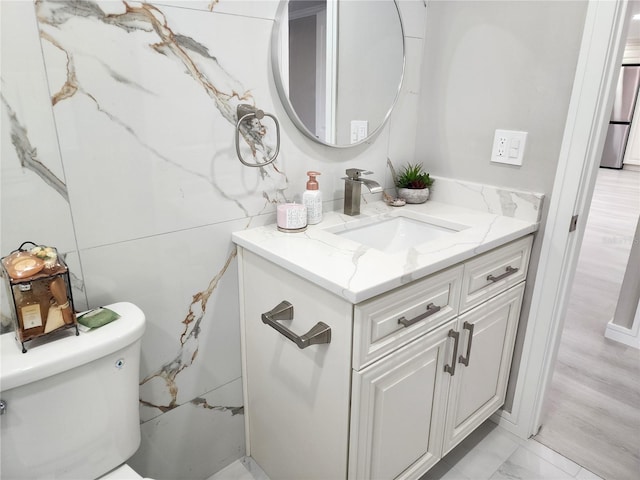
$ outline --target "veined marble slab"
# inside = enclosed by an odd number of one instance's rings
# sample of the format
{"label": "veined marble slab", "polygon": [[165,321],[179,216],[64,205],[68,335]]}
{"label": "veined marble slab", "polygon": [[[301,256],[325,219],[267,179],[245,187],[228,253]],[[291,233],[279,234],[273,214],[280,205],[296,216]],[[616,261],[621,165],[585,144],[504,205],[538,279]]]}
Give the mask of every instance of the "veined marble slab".
{"label": "veined marble slab", "polygon": [[433,176],[435,181],[431,190],[431,199],[436,201],[487,212],[528,221],[539,222],[542,210],[544,195],[540,193],[527,192],[441,177]]}
{"label": "veined marble slab", "polygon": [[[265,258],[354,303],[358,303],[418,279],[524,236],[537,230],[538,224],[536,220],[524,220],[508,216],[474,210],[432,200],[420,205],[409,205],[399,208],[389,207],[382,200],[362,207],[360,215],[353,217],[336,212],[327,212],[321,224],[309,226],[304,233],[285,233],[278,231],[276,224],[233,233],[232,238],[236,244]],[[332,233],[326,230],[347,229],[356,222],[391,218],[398,215],[408,216],[441,226],[467,227],[446,237],[427,242],[392,254],[388,254]]]}

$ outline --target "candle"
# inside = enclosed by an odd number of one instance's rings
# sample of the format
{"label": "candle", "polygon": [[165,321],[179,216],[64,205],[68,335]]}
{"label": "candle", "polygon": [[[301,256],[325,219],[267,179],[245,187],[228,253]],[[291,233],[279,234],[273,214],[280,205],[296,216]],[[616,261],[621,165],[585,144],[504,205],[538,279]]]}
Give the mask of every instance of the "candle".
{"label": "candle", "polygon": [[307,213],[306,208],[303,204],[288,203],[284,204],[277,205],[277,224],[278,230],[285,232],[298,232],[306,230],[307,224]]}

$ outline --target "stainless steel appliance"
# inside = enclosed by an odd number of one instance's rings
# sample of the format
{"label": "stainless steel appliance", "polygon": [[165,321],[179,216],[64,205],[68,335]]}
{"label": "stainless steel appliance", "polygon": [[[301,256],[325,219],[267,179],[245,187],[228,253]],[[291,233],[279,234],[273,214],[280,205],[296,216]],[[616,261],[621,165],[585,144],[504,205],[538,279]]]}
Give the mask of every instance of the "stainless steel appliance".
{"label": "stainless steel appliance", "polygon": [[637,97],[640,84],[640,65],[624,65],[622,67],[617,87],[610,121],[600,166],[604,167],[621,169],[623,165],[623,161]]}

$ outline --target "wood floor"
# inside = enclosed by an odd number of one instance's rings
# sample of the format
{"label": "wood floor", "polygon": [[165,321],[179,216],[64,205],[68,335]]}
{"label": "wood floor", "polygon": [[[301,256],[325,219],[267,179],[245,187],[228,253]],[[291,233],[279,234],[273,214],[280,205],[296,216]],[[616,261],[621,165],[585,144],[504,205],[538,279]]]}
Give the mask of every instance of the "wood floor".
{"label": "wood floor", "polygon": [[640,479],[640,350],[603,338],[606,325],[613,317],[640,210],[640,171],[604,169],[600,168],[577,268],[552,383],[546,399],[541,430],[534,439],[608,480]]}

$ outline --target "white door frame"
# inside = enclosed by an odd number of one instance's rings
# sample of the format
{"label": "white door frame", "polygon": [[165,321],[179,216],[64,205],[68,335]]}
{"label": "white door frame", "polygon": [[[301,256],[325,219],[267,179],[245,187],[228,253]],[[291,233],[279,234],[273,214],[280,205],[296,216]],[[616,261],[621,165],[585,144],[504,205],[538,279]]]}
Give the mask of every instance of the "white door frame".
{"label": "white door frame", "polygon": [[[622,59],[626,35],[628,0],[591,0],[588,5],[581,47],[547,219],[543,234],[540,257],[533,289],[531,306],[526,330],[521,363],[511,412],[503,412],[495,418],[501,426],[523,438],[536,434],[541,424],[543,401],[553,373],[568,301],[600,161],[613,100],[613,95]],[[569,226],[573,215],[578,215],[578,229],[569,234]]]}

